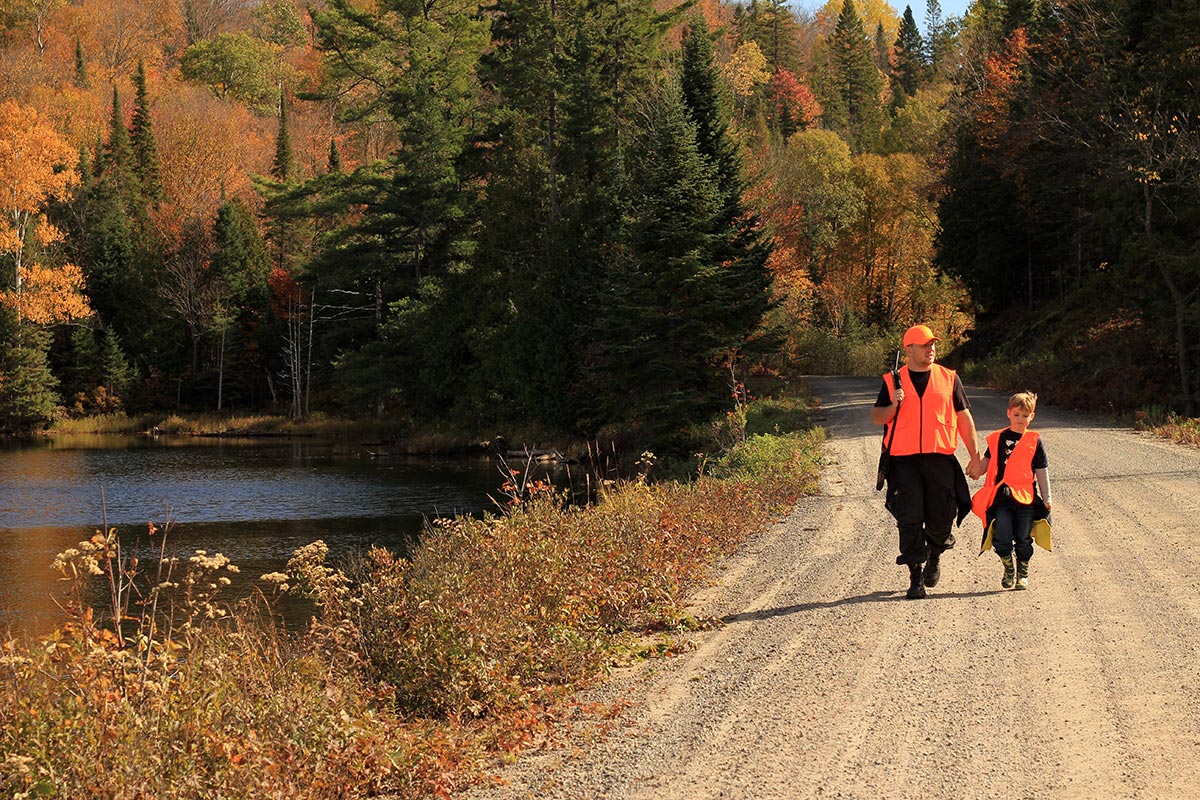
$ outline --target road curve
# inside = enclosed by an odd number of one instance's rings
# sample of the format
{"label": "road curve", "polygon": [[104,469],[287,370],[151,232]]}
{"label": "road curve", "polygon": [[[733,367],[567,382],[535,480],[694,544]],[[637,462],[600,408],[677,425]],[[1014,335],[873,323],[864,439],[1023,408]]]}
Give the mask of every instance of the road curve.
{"label": "road curve", "polygon": [[[498,784],[466,793],[471,798],[621,798],[657,800],[716,798],[1005,798],[1191,798],[1200,792],[1200,451],[1067,411],[1043,406],[1034,422],[1046,445],[1054,494],[1055,552],[1034,555],[1029,592],[1001,590],[995,554],[976,555],[980,529],[972,517],[956,533],[959,545],[943,559],[943,578],[925,601],[905,601],[906,570],[895,565],[896,534],[873,483],[880,433],[868,422],[879,379],[815,377],[808,382],[821,401],[829,440],[822,495],[802,501],[788,518],[744,545],[696,600],[696,614],[723,618],[724,625],[694,635],[695,650],[617,672],[593,699],[625,698],[632,705],[614,722],[580,723],[561,745],[527,755],[498,774]],[[981,436],[1005,423],[1005,395],[967,388]]]}

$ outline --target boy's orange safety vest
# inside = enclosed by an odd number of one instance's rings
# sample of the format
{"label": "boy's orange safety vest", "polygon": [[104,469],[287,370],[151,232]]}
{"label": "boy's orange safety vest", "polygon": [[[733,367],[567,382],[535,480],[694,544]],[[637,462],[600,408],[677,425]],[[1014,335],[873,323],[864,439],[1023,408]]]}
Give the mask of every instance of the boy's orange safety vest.
{"label": "boy's orange safety vest", "polygon": [[996,478],[999,463],[998,450],[1000,437],[1005,429],[994,431],[985,438],[991,454],[984,486],[972,497],[972,511],[987,524],[986,515],[1000,486],[1008,486],[1014,501],[1022,505],[1031,505],[1034,499],[1034,475],[1032,464],[1037,448],[1039,437],[1038,433],[1028,430],[1023,434],[1006,460],[1004,477],[998,484]]}
{"label": "boy's orange safety vest", "polygon": [[[890,451],[892,456],[899,456],[930,453],[954,454],[957,446],[957,413],[954,408],[953,395],[956,372],[933,363],[930,370],[928,384],[923,395],[918,395],[906,365],[898,371],[906,398],[884,435],[891,434],[891,427],[897,425]],[[894,401],[895,391],[890,372],[882,377]]]}

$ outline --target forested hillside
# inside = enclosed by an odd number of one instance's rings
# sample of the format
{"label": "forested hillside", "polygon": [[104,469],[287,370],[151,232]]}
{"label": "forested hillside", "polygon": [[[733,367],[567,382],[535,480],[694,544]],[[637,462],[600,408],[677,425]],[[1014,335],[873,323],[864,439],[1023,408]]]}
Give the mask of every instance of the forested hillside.
{"label": "forested hillside", "polygon": [[493,0],[316,0],[0,0],[0,430],[26,430],[63,415],[163,409],[388,415],[475,427],[517,421],[584,436],[618,425],[666,441],[731,404],[730,393],[754,371],[879,371],[903,326],[923,320],[999,379],[1026,380],[1066,402],[1106,408],[1158,403],[1193,412],[1200,369],[1200,0],[977,0],[962,19],[944,17],[937,1],[896,10],[880,0],[832,0],[814,12],[777,0]]}

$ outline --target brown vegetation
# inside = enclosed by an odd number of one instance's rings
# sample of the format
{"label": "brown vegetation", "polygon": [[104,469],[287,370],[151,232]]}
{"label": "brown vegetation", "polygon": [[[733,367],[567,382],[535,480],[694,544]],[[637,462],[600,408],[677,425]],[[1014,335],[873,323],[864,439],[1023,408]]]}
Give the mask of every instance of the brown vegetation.
{"label": "brown vegetation", "polygon": [[[71,621],[40,642],[6,641],[0,660],[0,787],[14,796],[113,797],[362,797],[387,792],[403,797],[445,796],[478,777],[482,766],[545,735],[552,719],[574,711],[569,691],[598,678],[613,660],[670,650],[669,630],[688,623],[685,599],[716,559],[759,530],[801,493],[813,492],[822,437],[820,433],[752,436],[693,483],[649,485],[639,480],[612,490],[593,508],[564,508],[545,486],[510,487],[511,512],[484,520],[456,519],[435,523],[408,559],[378,549],[342,570],[327,564],[323,542],[297,550],[285,573],[263,576],[268,593],[301,593],[315,601],[317,611],[307,631],[287,632],[273,624],[266,595],[231,607],[220,601],[223,573],[235,568],[218,554],[198,553],[185,563],[166,560],[143,577],[136,561],[123,556],[117,536],[101,534],[58,557]],[[101,613],[83,602],[85,586],[94,580],[107,587],[111,608]],[[124,620],[115,628],[98,615]]]}

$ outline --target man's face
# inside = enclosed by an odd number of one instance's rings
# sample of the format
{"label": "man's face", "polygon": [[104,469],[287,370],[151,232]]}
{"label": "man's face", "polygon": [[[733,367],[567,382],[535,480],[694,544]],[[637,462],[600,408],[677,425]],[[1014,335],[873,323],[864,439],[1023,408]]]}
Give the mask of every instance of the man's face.
{"label": "man's face", "polygon": [[932,364],[936,357],[936,342],[932,341],[923,345],[914,344],[906,346],[906,354],[909,367],[917,369],[918,371],[927,370]]}

